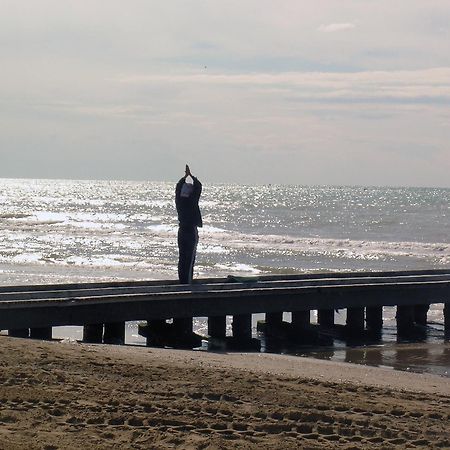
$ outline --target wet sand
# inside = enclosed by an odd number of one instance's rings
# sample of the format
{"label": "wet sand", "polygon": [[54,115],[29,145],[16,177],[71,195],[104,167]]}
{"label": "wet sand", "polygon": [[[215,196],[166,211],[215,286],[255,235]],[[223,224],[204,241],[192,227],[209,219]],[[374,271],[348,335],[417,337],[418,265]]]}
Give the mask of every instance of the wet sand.
{"label": "wet sand", "polygon": [[395,371],[357,365],[270,354],[226,354],[144,348],[23,340],[0,336],[0,360],[2,365],[0,391],[0,449],[129,449],[282,449],[439,448],[450,448],[450,384],[448,378]]}

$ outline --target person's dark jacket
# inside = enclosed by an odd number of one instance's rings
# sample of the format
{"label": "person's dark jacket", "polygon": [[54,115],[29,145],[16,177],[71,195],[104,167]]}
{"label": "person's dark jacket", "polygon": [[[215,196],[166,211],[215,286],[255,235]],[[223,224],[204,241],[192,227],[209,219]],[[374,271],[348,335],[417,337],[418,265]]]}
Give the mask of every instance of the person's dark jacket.
{"label": "person's dark jacket", "polygon": [[199,200],[202,189],[202,184],[196,177],[192,177],[193,181],[193,191],[189,197],[181,197],[181,191],[182,187],[185,182],[185,178],[180,179],[176,186],[175,196],[175,200],[179,223],[181,227],[197,226],[202,228],[202,219],[199,206]]}

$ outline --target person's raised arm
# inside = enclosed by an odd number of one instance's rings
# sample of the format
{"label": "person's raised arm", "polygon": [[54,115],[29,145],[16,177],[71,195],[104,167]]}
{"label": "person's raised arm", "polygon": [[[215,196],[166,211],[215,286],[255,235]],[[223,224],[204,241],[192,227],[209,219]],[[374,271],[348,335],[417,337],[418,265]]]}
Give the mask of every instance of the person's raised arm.
{"label": "person's raised arm", "polygon": [[200,197],[202,190],[202,183],[195,177],[191,175],[193,182],[194,191],[193,192],[194,198],[198,201]]}
{"label": "person's raised arm", "polygon": [[190,174],[190,170],[188,165],[186,163],[185,170],[185,174],[178,182],[176,186],[175,193],[175,200],[177,204],[179,200],[180,199],[181,191],[183,185],[186,181],[186,179]]}

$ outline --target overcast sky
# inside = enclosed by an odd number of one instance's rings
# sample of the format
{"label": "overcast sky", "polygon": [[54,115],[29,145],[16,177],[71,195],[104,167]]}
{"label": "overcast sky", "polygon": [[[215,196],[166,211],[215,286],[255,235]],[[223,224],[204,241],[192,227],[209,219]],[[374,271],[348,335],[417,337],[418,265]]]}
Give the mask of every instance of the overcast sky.
{"label": "overcast sky", "polygon": [[210,182],[420,186],[450,187],[450,0],[238,0],[171,1],[131,0],[0,0],[0,177],[177,180],[187,161],[198,178]]}

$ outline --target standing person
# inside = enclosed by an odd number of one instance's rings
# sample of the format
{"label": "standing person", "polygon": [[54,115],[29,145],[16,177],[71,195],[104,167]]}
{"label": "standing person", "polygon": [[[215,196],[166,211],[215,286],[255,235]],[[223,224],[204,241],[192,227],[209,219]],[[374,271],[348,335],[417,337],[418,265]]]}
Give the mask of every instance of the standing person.
{"label": "standing person", "polygon": [[[198,179],[191,174],[189,166],[185,166],[185,176],[179,180],[176,186],[175,195],[175,200],[179,223],[178,238],[179,257],[178,270],[179,280],[181,284],[188,284],[192,282],[193,276],[193,269],[195,261],[198,238],[198,227],[202,227],[202,219],[199,206],[199,200],[202,189],[202,185]],[[193,184],[187,181],[188,177],[192,178]]]}

